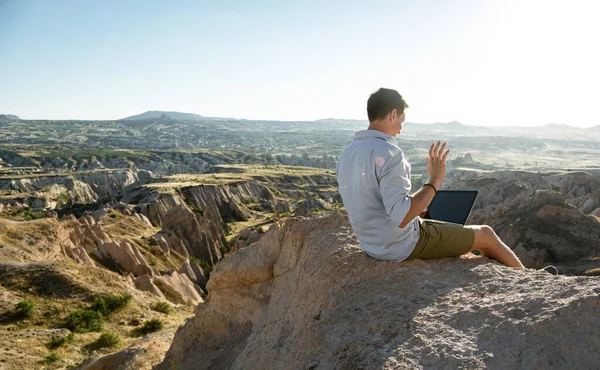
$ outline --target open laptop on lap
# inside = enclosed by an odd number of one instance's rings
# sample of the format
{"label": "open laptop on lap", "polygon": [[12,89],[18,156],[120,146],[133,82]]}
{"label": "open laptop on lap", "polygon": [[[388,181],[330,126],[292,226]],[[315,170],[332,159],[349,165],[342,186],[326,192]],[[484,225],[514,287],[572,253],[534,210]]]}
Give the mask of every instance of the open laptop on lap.
{"label": "open laptop on lap", "polygon": [[435,196],[429,206],[426,214],[424,218],[429,219],[455,223],[464,225],[467,221],[479,192],[475,190],[438,190]]}

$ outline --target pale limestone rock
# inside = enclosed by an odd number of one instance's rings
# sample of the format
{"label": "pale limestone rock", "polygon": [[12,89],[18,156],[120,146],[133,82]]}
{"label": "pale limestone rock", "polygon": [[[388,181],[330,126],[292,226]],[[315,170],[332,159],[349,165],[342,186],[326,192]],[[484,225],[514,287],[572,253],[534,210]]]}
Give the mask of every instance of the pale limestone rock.
{"label": "pale limestone rock", "polygon": [[184,299],[190,300],[194,303],[199,303],[204,301],[199,293],[194,286],[193,282],[185,275],[177,272],[173,272],[166,275],[156,276],[153,278],[153,282],[157,281],[161,281],[169,285],[176,291],[181,294]]}
{"label": "pale limestone rock", "polygon": [[546,218],[554,216],[564,216],[569,217],[575,219],[579,219],[585,217],[581,212],[574,208],[558,207],[557,206],[545,205],[539,209],[536,215],[539,218]]}
{"label": "pale limestone rock", "polygon": [[165,300],[166,300],[165,296],[159,288],[154,284],[151,275],[143,275],[134,279],[133,282],[136,288],[143,291],[147,291],[156,296]]}
{"label": "pale limestone rock", "polygon": [[169,330],[145,336],[140,340],[123,350],[110,354],[102,356],[94,356],[88,359],[74,369],[81,370],[150,370],[161,361],[173,338],[173,331]]}
{"label": "pale limestone rock", "polygon": [[138,249],[128,242],[124,241],[101,241],[98,246],[98,250],[103,256],[111,259],[125,270],[132,273],[137,276],[140,276],[146,274],[156,274],[155,270],[150,266],[145,258]]}
{"label": "pale limestone rock", "polygon": [[195,316],[179,329],[163,362],[156,370],[172,369],[322,369],[479,368],[553,368],[557,363],[566,368],[595,368],[598,362],[596,344],[600,342],[600,323],[598,289],[600,278],[556,276],[534,270],[520,270],[507,268],[485,258],[470,257],[396,263],[377,261],[369,257],[361,250],[345,216],[341,213],[310,220],[288,220],[282,230],[272,229],[258,242],[226,258],[216,266],[209,281],[209,299],[195,310]]}

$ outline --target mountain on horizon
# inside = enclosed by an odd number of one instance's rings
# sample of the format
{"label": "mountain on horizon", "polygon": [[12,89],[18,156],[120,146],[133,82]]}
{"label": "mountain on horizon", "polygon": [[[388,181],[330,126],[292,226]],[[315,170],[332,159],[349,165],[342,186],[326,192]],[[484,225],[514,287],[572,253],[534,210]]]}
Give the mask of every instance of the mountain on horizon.
{"label": "mountain on horizon", "polygon": [[171,119],[178,120],[199,120],[204,118],[203,116],[191,113],[187,113],[170,111],[147,111],[147,112],[140,114],[120,119],[121,120],[137,120],[156,119],[165,116]]}
{"label": "mountain on horizon", "polygon": [[18,116],[9,114],[0,114],[0,120],[19,120],[20,118]]}
{"label": "mountain on horizon", "polygon": [[539,128],[557,130],[567,129],[571,130],[576,129],[574,130],[579,130],[580,128],[572,126],[565,124],[553,123],[549,123],[542,126],[538,127]]}
{"label": "mountain on horizon", "polygon": [[449,122],[436,122],[432,124],[432,126],[438,129],[458,130],[462,130],[471,129],[476,126],[469,126],[461,123],[457,121],[453,121]]}

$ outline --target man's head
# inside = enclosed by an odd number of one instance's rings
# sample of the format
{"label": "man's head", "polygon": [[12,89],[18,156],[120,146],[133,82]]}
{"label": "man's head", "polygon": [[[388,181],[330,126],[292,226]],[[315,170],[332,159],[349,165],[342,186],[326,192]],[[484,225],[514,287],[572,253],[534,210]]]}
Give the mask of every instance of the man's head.
{"label": "man's head", "polygon": [[409,107],[401,96],[396,90],[384,88],[380,88],[369,97],[367,104],[367,111],[370,124],[368,129],[373,129],[381,131],[392,136],[398,135],[402,128],[402,124],[405,119],[405,114],[404,110]]}

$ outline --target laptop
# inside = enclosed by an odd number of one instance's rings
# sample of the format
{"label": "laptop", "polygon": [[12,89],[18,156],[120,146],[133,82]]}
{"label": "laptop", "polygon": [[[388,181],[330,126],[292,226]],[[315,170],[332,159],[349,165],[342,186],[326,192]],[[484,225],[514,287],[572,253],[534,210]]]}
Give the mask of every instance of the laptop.
{"label": "laptop", "polygon": [[478,195],[478,191],[474,190],[438,190],[435,196],[429,206],[424,218],[429,219],[455,223],[465,225],[470,215],[476,199]]}

